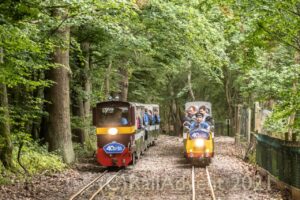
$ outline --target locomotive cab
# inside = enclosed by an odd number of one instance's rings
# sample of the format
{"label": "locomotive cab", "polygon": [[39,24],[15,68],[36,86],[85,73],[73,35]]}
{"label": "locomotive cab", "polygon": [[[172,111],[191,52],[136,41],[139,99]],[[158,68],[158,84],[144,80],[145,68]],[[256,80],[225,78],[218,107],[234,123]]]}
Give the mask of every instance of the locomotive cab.
{"label": "locomotive cab", "polygon": [[129,165],[132,160],[132,146],[134,138],[135,129],[135,125],[134,108],[127,102],[121,102],[118,101],[114,102],[106,102],[98,103],[96,107],[93,110],[93,123],[96,128],[97,140],[97,159],[98,163],[104,166],[116,166],[120,167]]}
{"label": "locomotive cab", "polygon": [[[159,116],[159,106],[155,104],[145,104],[116,101],[99,102],[93,110],[93,124],[96,128],[97,140],[97,161],[100,165],[108,167],[113,166],[120,167],[135,163],[135,159],[140,157],[150,146],[154,144],[158,136],[160,127],[159,126],[160,119]],[[145,112],[149,110],[149,115]],[[150,115],[150,113],[155,113],[154,115]]]}

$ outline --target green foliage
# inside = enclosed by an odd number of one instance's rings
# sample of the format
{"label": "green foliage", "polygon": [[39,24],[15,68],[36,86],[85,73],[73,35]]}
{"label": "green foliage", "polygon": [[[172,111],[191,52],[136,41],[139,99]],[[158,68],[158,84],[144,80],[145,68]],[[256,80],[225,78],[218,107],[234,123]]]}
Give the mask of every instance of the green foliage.
{"label": "green foliage", "polygon": [[[31,144],[26,145],[22,148],[21,157],[21,162],[27,170],[31,175],[38,174],[45,171],[52,172],[56,172],[61,171],[66,168],[66,166],[63,162],[60,156],[54,153],[49,153],[46,146],[41,146],[34,142],[29,143]],[[17,166],[18,171],[23,171],[17,162],[16,159],[18,153],[18,149],[16,147],[14,151],[15,162],[15,166]]]}
{"label": "green foliage", "polygon": [[4,168],[0,162],[0,185],[5,184],[10,184],[17,179],[22,180],[29,178],[34,175],[37,175],[43,173],[52,173],[61,171],[67,168],[67,167],[63,162],[60,156],[54,153],[49,153],[46,146],[41,146],[37,143],[32,141],[30,143],[26,143],[23,147],[21,151],[20,162],[25,168],[29,174],[25,173],[24,169],[20,165],[18,161],[18,154],[19,150],[16,145],[13,152],[14,168],[10,170]]}
{"label": "green foliage", "polygon": [[[82,146],[81,144],[77,143],[75,143],[74,146],[74,150],[76,154],[77,158],[81,159],[88,158],[89,158],[95,155],[96,149],[96,145],[91,146],[91,145]],[[92,137],[92,141],[91,143],[95,144],[96,142],[96,138],[94,137]]]}
{"label": "green foliage", "polygon": [[[33,132],[40,132],[41,119],[48,116],[43,107],[45,103],[44,89],[54,84],[47,79],[47,71],[52,68],[51,54],[56,47],[70,45],[71,89],[71,108],[76,111],[81,103],[91,99],[92,105],[107,98],[106,93],[114,94],[120,92],[121,69],[128,73],[129,83],[128,101],[160,103],[162,116],[168,117],[163,121],[168,122],[172,114],[181,115],[185,101],[192,101],[187,80],[191,71],[191,86],[196,100],[212,101],[214,116],[218,121],[233,117],[235,105],[246,102],[250,105],[255,101],[274,101],[276,105],[273,109],[273,115],[267,120],[266,127],[268,131],[283,132],[292,127],[296,132],[300,127],[300,119],[296,118],[295,124],[289,125],[285,122],[289,116],[299,112],[300,96],[298,88],[300,71],[299,56],[299,2],[293,1],[268,0],[264,1],[214,1],[152,0],[140,2],[134,1],[102,1],[85,0],[43,1],[39,0],[11,1],[5,0],[0,5],[0,46],[3,50],[3,63],[0,63],[0,82],[8,86],[10,118],[13,142],[16,146],[22,142],[31,143],[36,137]],[[77,116],[73,110],[72,128],[90,128],[91,119],[86,116]],[[58,40],[55,33],[61,27],[71,27],[71,42]],[[94,137],[86,148],[76,147],[80,155],[95,150]],[[49,156],[35,145],[36,151],[26,147],[31,157]],[[69,11],[64,17],[53,17],[53,11],[59,7]],[[88,78],[92,82],[92,94],[86,92],[85,83]],[[33,174],[43,168],[41,163],[31,169]],[[25,164],[31,162],[24,153]],[[176,113],[171,109],[174,104],[178,107]],[[89,48],[87,53],[83,47],[86,42]],[[94,136],[94,130],[89,130],[90,135]],[[89,69],[84,65],[89,62]],[[173,118],[170,122],[176,124]],[[45,166],[49,166],[45,159]]]}

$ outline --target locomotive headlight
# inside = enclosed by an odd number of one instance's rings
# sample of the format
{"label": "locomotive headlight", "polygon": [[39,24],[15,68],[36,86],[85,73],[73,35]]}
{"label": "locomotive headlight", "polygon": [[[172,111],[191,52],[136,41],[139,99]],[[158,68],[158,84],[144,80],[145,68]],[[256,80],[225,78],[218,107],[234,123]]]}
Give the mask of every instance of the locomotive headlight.
{"label": "locomotive headlight", "polygon": [[116,128],[109,128],[108,130],[108,134],[111,135],[116,135],[118,133],[118,129]]}
{"label": "locomotive headlight", "polygon": [[200,139],[196,139],[195,144],[196,147],[203,147],[204,145],[204,140]]}

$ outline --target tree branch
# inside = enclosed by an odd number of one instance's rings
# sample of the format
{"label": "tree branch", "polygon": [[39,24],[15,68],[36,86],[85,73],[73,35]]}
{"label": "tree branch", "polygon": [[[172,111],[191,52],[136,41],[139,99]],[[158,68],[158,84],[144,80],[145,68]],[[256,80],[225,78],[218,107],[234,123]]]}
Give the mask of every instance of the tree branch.
{"label": "tree branch", "polygon": [[68,18],[68,14],[61,22],[58,26],[49,32],[49,36],[52,36],[56,31],[57,33],[57,31],[69,17]]}
{"label": "tree branch", "polygon": [[282,10],[286,11],[298,17],[300,17],[300,13],[298,13],[292,10],[288,9],[279,8],[279,11]]}
{"label": "tree branch", "polygon": [[22,148],[24,144],[23,140],[19,145],[18,154],[17,159],[18,163],[27,175],[28,174],[30,173],[28,171],[21,162],[21,154]]}
{"label": "tree branch", "polygon": [[258,24],[259,27],[267,33],[275,38],[282,43],[291,47],[299,51],[300,51],[300,48],[295,45],[290,43],[287,41],[286,41],[277,35],[277,34],[270,31],[265,28],[262,24]]}

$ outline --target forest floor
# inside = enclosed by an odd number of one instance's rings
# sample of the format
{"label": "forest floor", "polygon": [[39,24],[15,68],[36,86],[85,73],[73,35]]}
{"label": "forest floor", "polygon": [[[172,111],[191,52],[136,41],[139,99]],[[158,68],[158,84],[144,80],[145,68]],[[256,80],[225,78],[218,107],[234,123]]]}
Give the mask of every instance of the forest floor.
{"label": "forest floor", "polygon": [[[192,198],[191,178],[192,176],[192,166],[185,159],[182,154],[183,150],[182,140],[176,137],[161,135],[155,146],[150,148],[135,166],[127,168],[121,175],[112,181],[96,199],[132,199],[136,200],[141,199],[170,199],[183,200]],[[239,157],[242,151],[235,146],[233,138],[225,137],[217,137],[215,140],[215,149],[216,153],[212,163],[208,167],[212,184],[215,194],[217,200],[252,199],[290,199],[289,195],[277,189],[257,174],[256,166],[243,162]],[[87,158],[75,165],[70,169],[62,173],[43,175],[37,176],[25,182],[17,182],[11,185],[5,186],[0,186],[0,199],[46,199],[54,200],[67,199],[85,184],[92,180],[98,175],[104,171],[104,168],[97,165],[93,158]],[[195,168],[195,189],[196,199],[212,199],[211,193],[208,184],[205,168]]]}

